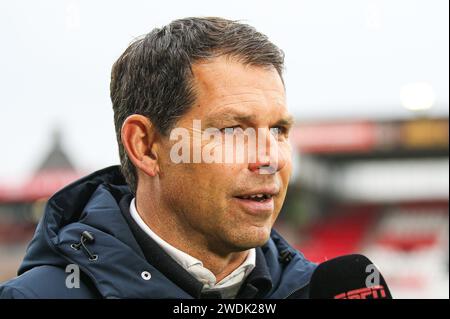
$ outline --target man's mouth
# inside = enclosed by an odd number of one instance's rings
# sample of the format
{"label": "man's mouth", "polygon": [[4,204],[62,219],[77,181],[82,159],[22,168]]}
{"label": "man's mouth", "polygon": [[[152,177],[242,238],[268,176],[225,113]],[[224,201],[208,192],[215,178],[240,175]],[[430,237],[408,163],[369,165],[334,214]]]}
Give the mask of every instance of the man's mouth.
{"label": "man's mouth", "polygon": [[250,195],[236,196],[237,198],[245,200],[249,200],[258,202],[262,202],[267,201],[271,199],[273,195],[272,194],[262,193],[260,194]]}
{"label": "man's mouth", "polygon": [[280,189],[274,186],[272,187],[268,187],[257,189],[240,194],[233,197],[237,200],[237,204],[247,212],[253,215],[264,216],[268,217],[273,213],[274,209],[274,197],[279,193]]}

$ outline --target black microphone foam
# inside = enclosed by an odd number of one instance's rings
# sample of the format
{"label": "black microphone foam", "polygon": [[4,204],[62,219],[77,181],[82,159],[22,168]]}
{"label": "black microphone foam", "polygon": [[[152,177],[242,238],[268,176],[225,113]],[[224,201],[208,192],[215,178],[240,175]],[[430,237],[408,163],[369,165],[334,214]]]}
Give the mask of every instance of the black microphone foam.
{"label": "black microphone foam", "polygon": [[368,258],[362,255],[355,254],[338,257],[322,263],[318,266],[311,277],[310,286],[310,298],[315,299],[393,299],[385,280],[380,272]]}

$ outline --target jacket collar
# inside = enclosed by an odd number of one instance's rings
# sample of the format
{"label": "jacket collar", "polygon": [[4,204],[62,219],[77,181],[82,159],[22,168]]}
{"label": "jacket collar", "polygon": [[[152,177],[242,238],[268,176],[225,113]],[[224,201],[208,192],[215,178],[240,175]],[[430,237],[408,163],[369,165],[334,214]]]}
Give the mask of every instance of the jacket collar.
{"label": "jacket collar", "polygon": [[[54,265],[65,268],[69,264],[77,264],[82,272],[87,275],[103,297],[108,298],[188,298],[199,297],[199,289],[202,285],[171,259],[166,256],[153,245],[149,242],[143,243],[124,212],[124,205],[132,196],[117,165],[94,173],[68,186],[57,193],[48,201],[44,215],[31,242],[24,260],[19,270],[19,274],[39,265]],[[257,249],[257,266],[247,279],[238,296],[244,298],[248,297],[285,298],[292,292],[308,284],[311,273],[315,266],[304,259],[302,255],[291,248],[276,232],[272,230],[271,239],[262,247]],[[90,261],[83,249],[75,250],[72,245],[80,242],[81,233],[89,230],[95,241],[86,244],[91,252],[99,256],[96,261]],[[280,261],[280,253],[288,251],[292,254],[287,263]],[[178,269],[176,277],[165,270]],[[150,279],[142,273],[152,274]]]}

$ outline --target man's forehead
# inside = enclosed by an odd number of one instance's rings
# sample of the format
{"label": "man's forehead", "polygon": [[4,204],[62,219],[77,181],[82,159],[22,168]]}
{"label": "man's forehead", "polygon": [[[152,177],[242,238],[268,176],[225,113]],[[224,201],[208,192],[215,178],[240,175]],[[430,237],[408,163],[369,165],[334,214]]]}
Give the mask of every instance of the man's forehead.
{"label": "man's forehead", "polygon": [[232,110],[237,107],[237,110],[242,107],[251,107],[252,105],[273,106],[279,108],[285,108],[286,104],[286,99],[284,93],[277,90],[269,89],[264,89],[249,87],[235,86],[237,87],[224,89],[218,88],[217,90],[208,92],[203,96],[203,102],[206,100],[217,109]]}
{"label": "man's forehead", "polygon": [[255,120],[256,117],[265,117],[266,112],[272,118],[289,117],[286,106],[286,100],[284,86],[275,68],[267,68],[259,66],[255,66],[245,65],[239,62],[228,59],[220,58],[216,58],[211,61],[195,64],[193,69],[194,73],[194,81],[196,96],[196,106],[198,107],[193,108],[193,112],[205,119],[212,119],[216,118],[229,119],[233,117],[238,120]]}
{"label": "man's forehead", "polygon": [[203,111],[199,110],[205,120],[212,121],[216,119],[244,122],[254,122],[260,119],[269,118],[277,120],[281,119],[285,119],[290,122],[292,117],[289,113],[286,106],[284,94],[281,94],[275,90],[264,90],[251,88],[239,87],[236,92],[224,91],[219,90],[213,93],[212,92],[197,101],[203,109]]}
{"label": "man's forehead", "polygon": [[291,114],[287,111],[286,107],[282,106],[277,106],[275,105],[271,108],[261,108],[256,105],[245,105],[245,103],[242,105],[230,105],[223,107],[219,107],[211,109],[206,115],[206,118],[215,118],[230,119],[234,119],[242,121],[251,121],[255,116],[259,115],[263,115],[266,113],[273,116],[271,117],[284,118],[287,120],[292,120],[293,118]]}
{"label": "man's forehead", "polygon": [[280,95],[284,95],[284,86],[280,76],[274,67],[250,65],[243,63],[231,58],[223,57],[218,57],[195,63],[192,65],[194,85],[200,93],[206,93],[225,94],[229,92],[236,94],[246,94],[246,92],[253,93],[258,89],[262,89],[268,91],[279,92]]}

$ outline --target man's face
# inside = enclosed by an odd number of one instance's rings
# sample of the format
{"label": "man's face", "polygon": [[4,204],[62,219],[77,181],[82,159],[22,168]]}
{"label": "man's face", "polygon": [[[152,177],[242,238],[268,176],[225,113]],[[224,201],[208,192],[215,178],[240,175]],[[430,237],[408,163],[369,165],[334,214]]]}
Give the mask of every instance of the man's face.
{"label": "man's face", "polygon": [[[228,58],[220,57],[207,62],[198,63],[193,66],[195,89],[197,96],[195,104],[177,123],[175,127],[190,130],[190,163],[174,163],[170,155],[171,149],[178,140],[163,139],[160,161],[160,187],[163,204],[173,213],[187,234],[202,238],[211,249],[226,252],[243,250],[262,245],[268,240],[270,232],[283,204],[291,172],[291,150],[287,137],[292,119],[286,110],[284,86],[275,68],[267,68],[245,65]],[[267,142],[265,151],[260,147],[256,147],[259,162],[246,155],[245,161],[222,161],[211,163],[192,163],[195,142],[203,151],[207,146],[210,153],[222,152],[223,156],[233,150],[223,142],[198,139],[193,129],[193,120],[201,120],[201,132],[210,127],[219,129],[224,141],[226,133],[225,128],[245,129],[252,128],[257,132],[258,138]],[[270,164],[272,170],[265,171],[260,168]],[[263,194],[264,198],[247,198],[257,194]],[[273,134],[273,129],[277,130],[278,134]],[[268,162],[269,157],[273,163]]]}

